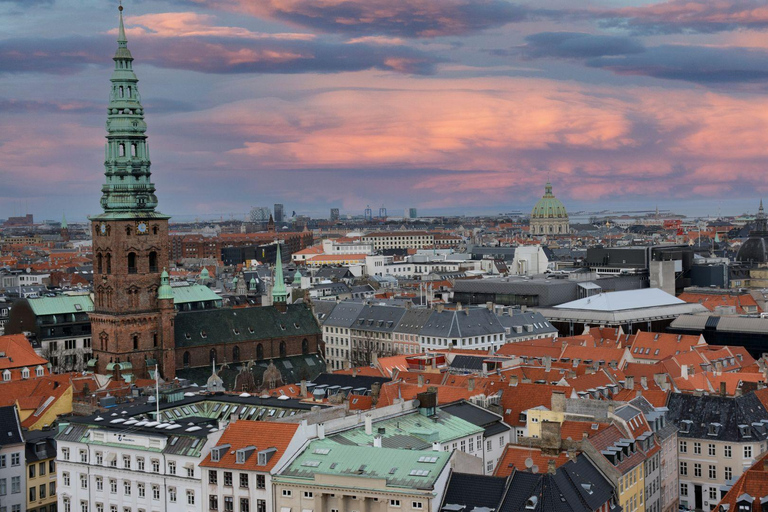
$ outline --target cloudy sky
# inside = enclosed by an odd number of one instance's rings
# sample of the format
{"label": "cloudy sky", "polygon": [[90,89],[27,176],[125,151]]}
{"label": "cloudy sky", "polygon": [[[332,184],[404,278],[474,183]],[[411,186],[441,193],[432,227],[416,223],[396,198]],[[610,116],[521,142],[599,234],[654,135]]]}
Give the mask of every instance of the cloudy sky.
{"label": "cloudy sky", "polygon": [[[548,178],[570,211],[664,209],[695,213],[752,211],[768,189],[768,6],[763,0],[539,0],[527,2],[496,0],[124,0],[126,26],[146,114],[154,180],[162,211],[184,219],[200,215],[241,215],[254,206],[283,202],[289,211],[325,217],[333,206],[348,214],[360,214],[367,204],[400,215],[405,207],[418,206],[420,213],[491,213],[530,209]],[[117,26],[117,0],[0,0],[0,218],[29,211],[38,217],[82,219],[99,211],[107,99]]]}

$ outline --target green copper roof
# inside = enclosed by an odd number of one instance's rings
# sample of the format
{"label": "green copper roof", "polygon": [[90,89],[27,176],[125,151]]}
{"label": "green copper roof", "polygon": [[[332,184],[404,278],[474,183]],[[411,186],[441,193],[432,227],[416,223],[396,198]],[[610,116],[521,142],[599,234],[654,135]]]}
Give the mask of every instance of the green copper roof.
{"label": "green copper roof", "polygon": [[194,284],[187,286],[182,286],[172,287],[173,296],[175,304],[179,304],[208,301],[216,301],[221,302],[222,298],[206,286],[198,284]]}
{"label": "green copper roof", "polygon": [[[483,429],[458,417],[443,411],[438,412],[435,416],[429,418],[415,411],[409,414],[390,419],[373,422],[373,435],[366,435],[364,426],[337,434],[329,438],[341,444],[365,446],[373,444],[374,436],[382,436],[382,447],[418,450],[431,450],[433,442],[444,443],[469,436],[482,433]],[[384,433],[379,433],[380,428],[384,429]]]}
{"label": "green copper roof", "polygon": [[59,295],[55,297],[41,297],[27,299],[33,313],[37,316],[89,312],[94,310],[93,303],[89,295]]}
{"label": "green copper roof", "polygon": [[323,474],[358,478],[354,488],[366,489],[365,478],[372,479],[370,487],[378,487],[378,481],[385,479],[388,490],[399,488],[412,493],[416,490],[423,491],[431,490],[448,463],[451,456],[451,452],[439,451],[421,451],[341,445],[326,439],[313,441],[287,468],[273,478],[277,481],[306,480],[314,480],[316,474]]}
{"label": "green copper roof", "polygon": [[160,287],[158,289],[158,300],[169,299],[174,299],[174,292],[169,283],[169,275],[165,269],[163,269],[160,279],[161,283]]}
{"label": "green copper roof", "polygon": [[66,218],[64,213],[62,217],[61,229],[68,229]]}
{"label": "green copper roof", "polygon": [[137,84],[138,80],[132,68],[133,57],[127,47],[121,6],[120,6],[118,45],[114,58],[115,66],[111,79],[111,88],[106,126],[107,130],[107,142],[105,150],[105,183],[102,188],[101,205],[105,213],[92,218],[99,219],[170,218],[154,211],[158,202],[155,193],[155,186],[150,180],[150,161],[143,110]]}
{"label": "green copper roof", "polygon": [[567,218],[568,216],[565,208],[561,201],[555,197],[552,191],[552,186],[548,181],[545,186],[545,194],[536,204],[533,209],[531,215],[531,219],[536,218],[540,219],[547,218]]}
{"label": "green copper roof", "polygon": [[293,280],[293,284],[298,285],[300,285],[301,281],[302,275],[298,269],[297,270],[294,275]]}
{"label": "green copper roof", "polygon": [[274,284],[272,292],[273,302],[287,302],[287,291],[284,280],[281,256],[280,245],[278,242],[277,247],[274,280]]}

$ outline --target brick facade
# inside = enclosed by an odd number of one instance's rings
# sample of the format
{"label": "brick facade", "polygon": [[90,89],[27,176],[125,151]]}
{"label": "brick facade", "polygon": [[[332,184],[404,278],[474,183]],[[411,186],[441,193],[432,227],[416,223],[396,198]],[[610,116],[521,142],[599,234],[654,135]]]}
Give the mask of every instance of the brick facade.
{"label": "brick facade", "polygon": [[[237,343],[223,343],[180,348],[176,350],[176,364],[177,368],[210,366],[212,356],[211,351],[215,349],[215,357],[217,364],[251,361],[257,362],[293,356],[321,353],[321,336],[312,334],[313,335],[253,340],[247,340]],[[285,352],[281,354],[281,346],[284,342]]]}

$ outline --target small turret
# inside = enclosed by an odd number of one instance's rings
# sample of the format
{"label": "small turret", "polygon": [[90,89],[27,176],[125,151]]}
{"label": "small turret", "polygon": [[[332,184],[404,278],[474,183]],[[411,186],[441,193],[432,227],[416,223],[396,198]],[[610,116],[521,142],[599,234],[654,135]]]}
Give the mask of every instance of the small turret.
{"label": "small turret", "polygon": [[174,297],[172,288],[169,283],[169,275],[164,267],[160,278],[161,284],[158,290],[158,300],[165,300],[169,299],[173,301]]}

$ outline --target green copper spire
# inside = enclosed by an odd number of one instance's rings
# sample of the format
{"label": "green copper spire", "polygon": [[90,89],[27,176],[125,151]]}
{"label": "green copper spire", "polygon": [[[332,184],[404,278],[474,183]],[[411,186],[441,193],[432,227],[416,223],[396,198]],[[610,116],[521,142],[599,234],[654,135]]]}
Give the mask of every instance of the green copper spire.
{"label": "green copper spire", "polygon": [[284,280],[280,249],[280,245],[278,241],[275,265],[274,283],[272,293],[273,303],[278,302],[287,302],[287,291]]}
{"label": "green copper spire", "polygon": [[297,285],[299,286],[301,285],[301,281],[302,275],[300,271],[300,270],[297,269],[295,275],[294,273],[293,281],[293,285]]}
{"label": "green copper spire", "polygon": [[66,218],[64,213],[62,219],[61,225],[61,229],[68,229]]}
{"label": "green copper spire", "polygon": [[158,300],[169,299],[174,299],[173,290],[169,283],[169,275],[164,267],[160,277],[161,284],[158,290]]}
{"label": "green copper spire", "polygon": [[123,6],[119,6],[118,46],[114,57],[115,67],[111,77],[111,88],[106,126],[107,132],[107,142],[105,152],[105,183],[102,188],[101,206],[105,212],[96,218],[124,219],[139,218],[169,218],[164,215],[155,212],[157,201],[154,184],[150,180],[150,163],[143,109],[137,85],[138,80],[132,68],[133,57],[127,45],[122,12]]}

